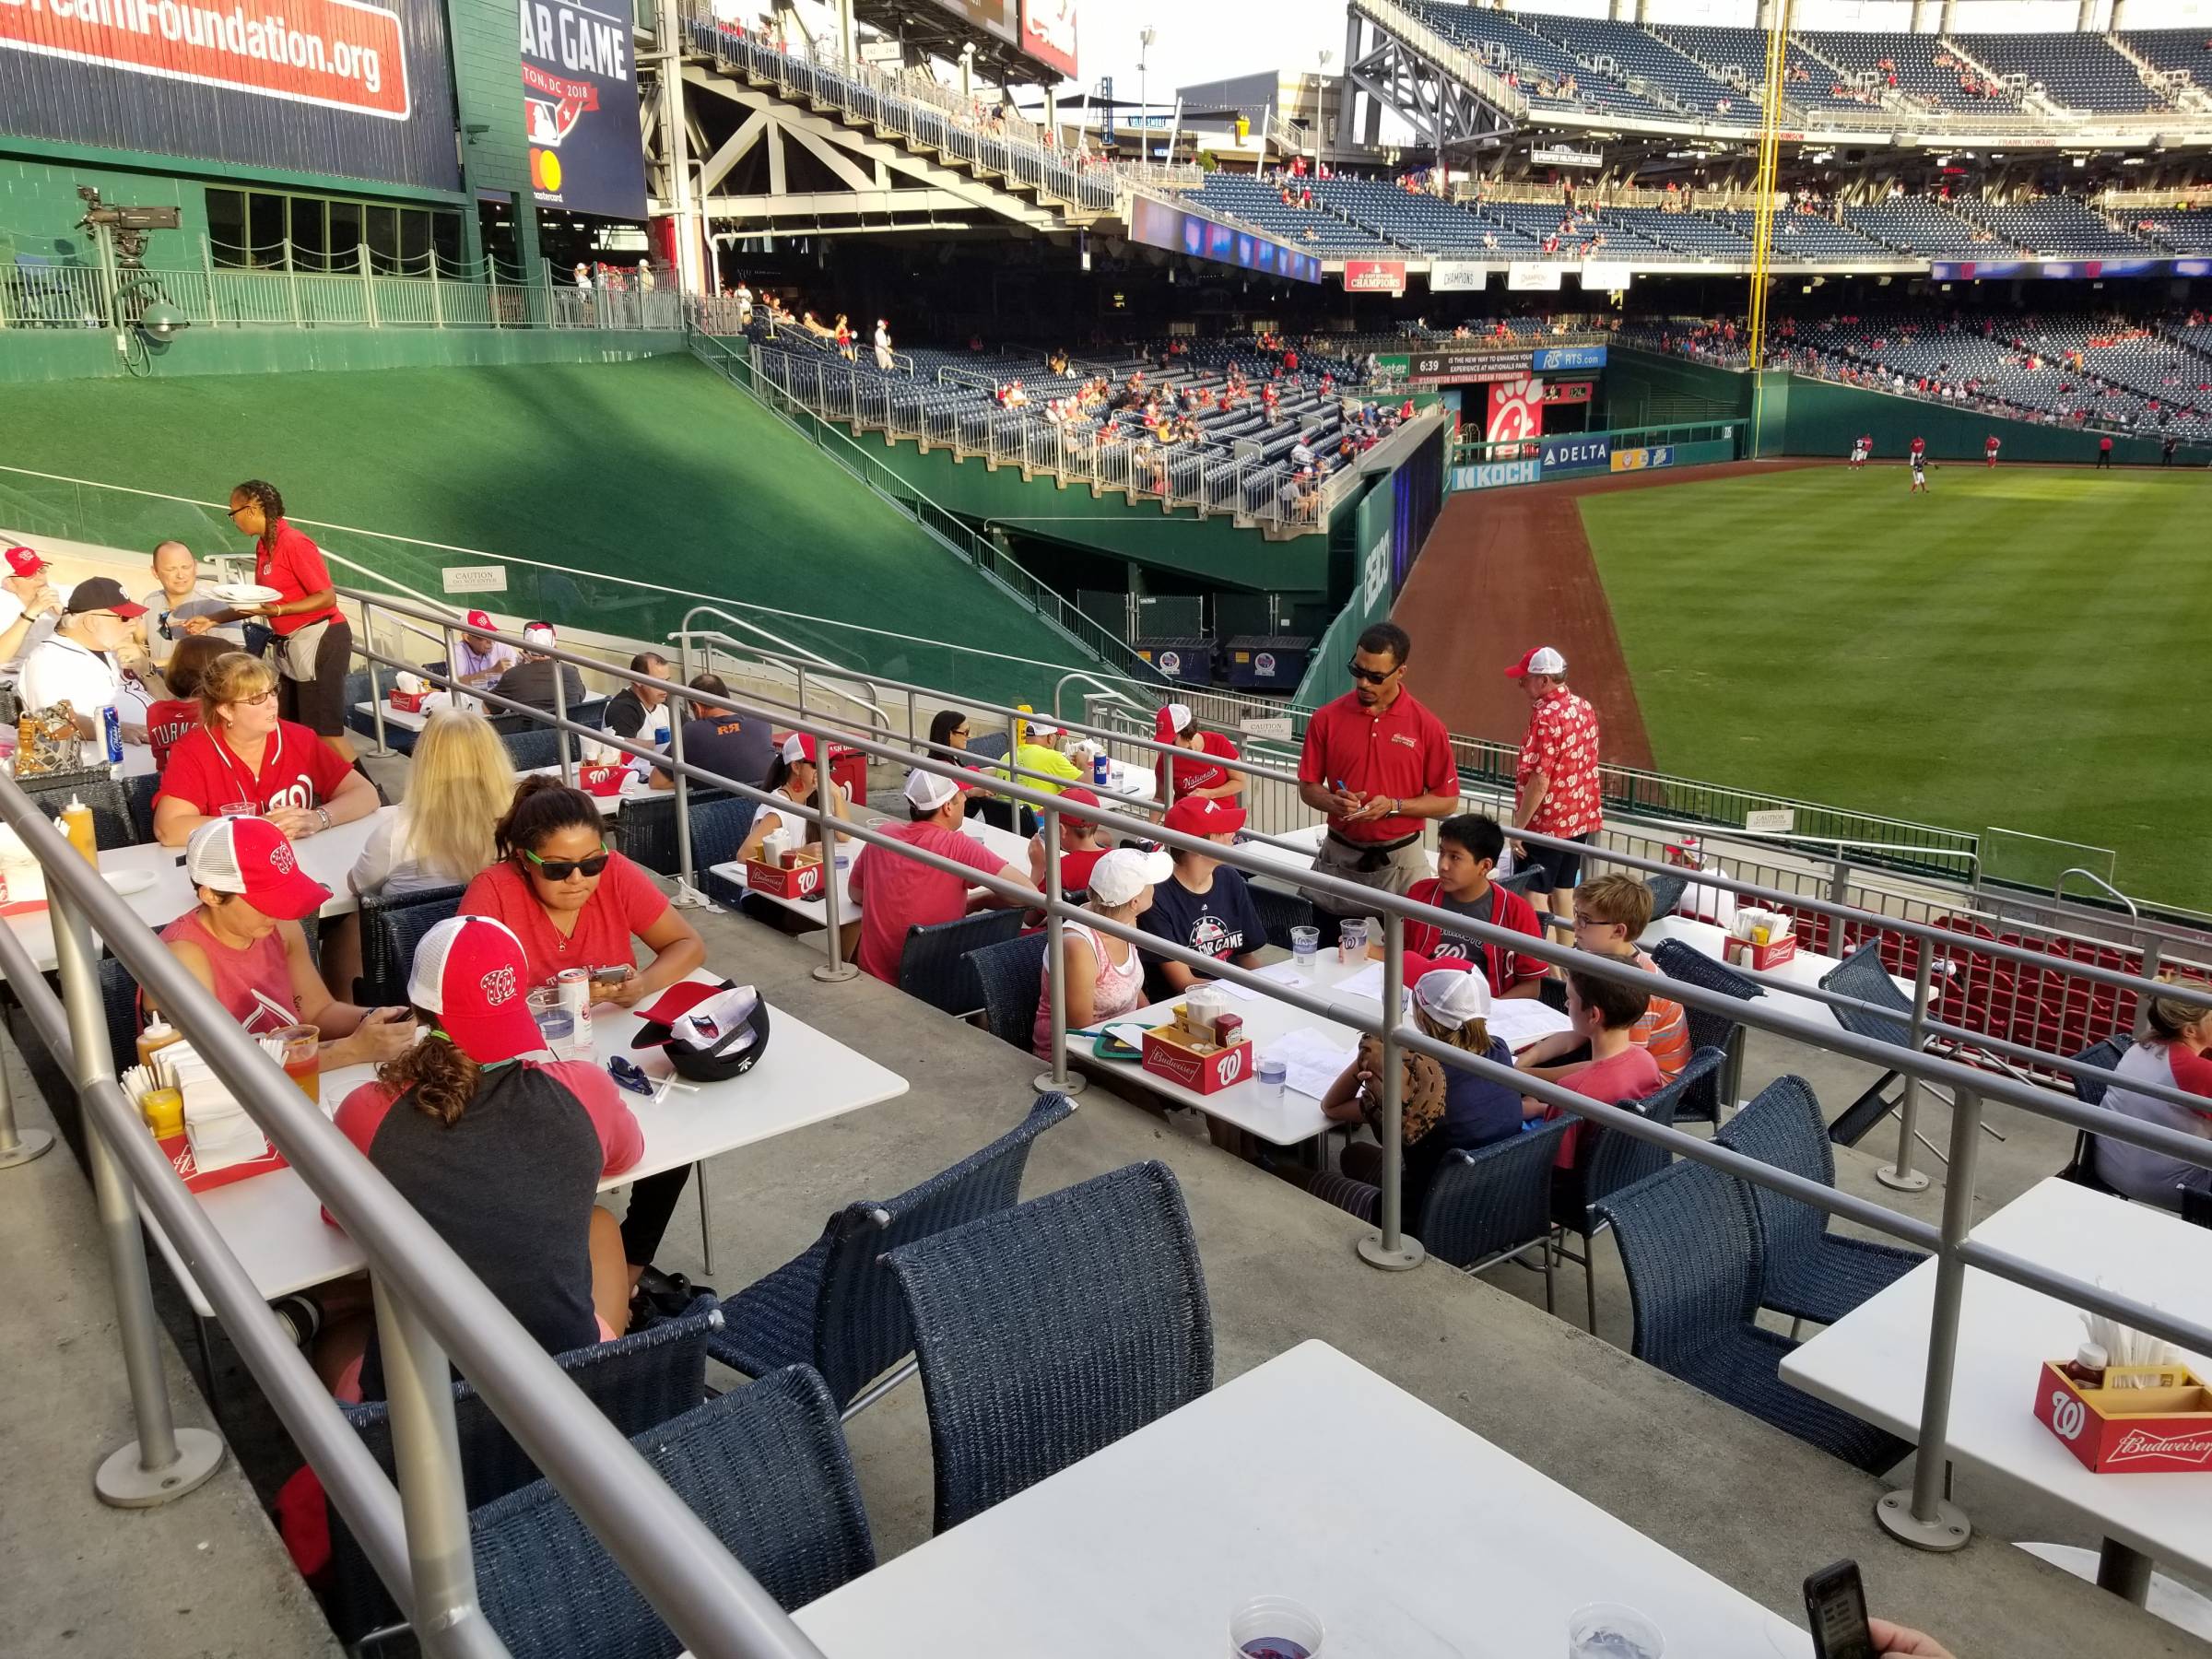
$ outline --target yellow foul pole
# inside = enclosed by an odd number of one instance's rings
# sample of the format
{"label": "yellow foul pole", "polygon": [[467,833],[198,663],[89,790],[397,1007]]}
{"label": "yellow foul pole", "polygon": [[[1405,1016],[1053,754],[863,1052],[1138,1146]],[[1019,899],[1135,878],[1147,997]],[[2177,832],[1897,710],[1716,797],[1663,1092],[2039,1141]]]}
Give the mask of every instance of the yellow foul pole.
{"label": "yellow foul pole", "polygon": [[1749,298],[1749,362],[1753,386],[1751,458],[1760,454],[1764,394],[1762,369],[1779,154],[1783,112],[1787,41],[1794,0],[1769,0],[1773,7],[1770,29],[1757,178],[1754,262]]}

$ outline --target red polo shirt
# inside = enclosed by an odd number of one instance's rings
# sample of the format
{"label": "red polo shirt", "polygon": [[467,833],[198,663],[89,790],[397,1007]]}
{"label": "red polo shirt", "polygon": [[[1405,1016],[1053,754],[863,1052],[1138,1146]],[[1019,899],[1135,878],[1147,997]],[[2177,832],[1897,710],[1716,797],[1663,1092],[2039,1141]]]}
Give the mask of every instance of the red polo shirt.
{"label": "red polo shirt", "polygon": [[1240,759],[1240,750],[1230,739],[1218,733],[1207,731],[1201,733],[1203,747],[1200,750],[1186,750],[1172,759],[1172,788],[1168,804],[1197,790],[1218,788],[1230,782],[1233,774],[1220,761]]}
{"label": "red polo shirt", "polygon": [[[334,586],[321,548],[308,536],[279,518],[271,527],[272,536],[256,546],[255,582],[277,589],[285,602],[296,602],[310,594],[328,590]],[[280,616],[270,619],[270,627],[282,637],[317,621],[338,619],[340,613],[335,602],[324,610]]]}
{"label": "red polo shirt", "polygon": [[[1300,782],[1337,787],[1363,796],[1402,800],[1430,794],[1458,795],[1459,781],[1448,735],[1441,720],[1403,688],[1386,712],[1370,712],[1350,691],[1324,705],[1310,717],[1298,774]],[[1401,814],[1351,824],[1332,817],[1329,827],[1343,839],[1358,842],[1394,841],[1419,832],[1422,820]]]}

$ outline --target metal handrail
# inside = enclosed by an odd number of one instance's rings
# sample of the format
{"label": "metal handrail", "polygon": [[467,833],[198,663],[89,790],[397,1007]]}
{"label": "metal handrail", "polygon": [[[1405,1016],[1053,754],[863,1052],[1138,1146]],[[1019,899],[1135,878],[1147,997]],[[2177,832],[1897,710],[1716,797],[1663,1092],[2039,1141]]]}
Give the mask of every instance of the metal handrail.
{"label": "metal handrail", "polygon": [[[890,730],[890,715],[880,700],[876,682],[815,653],[768,634],[767,630],[712,605],[699,605],[685,616],[682,627],[665,637],[684,654],[689,642],[701,642],[711,647],[721,646],[738,657],[750,653],[765,665],[785,653],[806,660],[794,666],[803,706],[807,660],[817,665],[817,680],[841,681],[862,688],[867,695],[847,697],[868,712],[877,727]],[[774,646],[765,649],[749,641],[738,640],[718,632],[695,629],[693,623],[700,616],[713,617],[774,641]]]}
{"label": "metal handrail", "polygon": [[2135,900],[2110,882],[2090,870],[2077,866],[2061,871],[2053,886],[2053,897],[2062,897],[2066,879],[2077,876],[2093,884],[2110,895],[2126,908],[2131,917],[2140,922],[2140,911]]}

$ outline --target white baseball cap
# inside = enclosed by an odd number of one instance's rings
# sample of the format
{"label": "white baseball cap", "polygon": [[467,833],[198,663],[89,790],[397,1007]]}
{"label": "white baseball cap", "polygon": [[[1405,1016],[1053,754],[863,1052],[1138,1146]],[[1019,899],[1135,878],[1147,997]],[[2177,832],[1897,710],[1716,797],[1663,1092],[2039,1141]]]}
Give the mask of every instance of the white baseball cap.
{"label": "white baseball cap", "polygon": [[934,812],[961,793],[959,785],[948,777],[916,769],[911,771],[904,788],[905,798],[914,806],[927,812]]}
{"label": "white baseball cap", "polygon": [[1188,705],[1177,702],[1166,705],[1166,712],[1172,730],[1178,734],[1187,731],[1193,723],[1193,712]]}
{"label": "white baseball cap", "polygon": [[1441,1024],[1455,1029],[1463,1028],[1473,1019],[1487,1019],[1490,1011],[1490,994],[1485,976],[1470,971],[1453,969],[1436,969],[1422,975],[1412,989],[1415,1004]]}
{"label": "white baseball cap", "polygon": [[1566,660],[1559,651],[1547,645],[1531,649],[1518,663],[1504,671],[1509,677],[1524,678],[1533,676],[1555,677],[1564,675],[1567,668]]}
{"label": "white baseball cap", "polygon": [[547,647],[553,647],[558,643],[555,629],[549,622],[540,620],[529,622],[522,631],[523,637],[527,643]]}
{"label": "white baseball cap", "polygon": [[1172,859],[1164,850],[1153,849],[1120,848],[1104,854],[1093,865],[1088,888],[1094,899],[1114,908],[1132,901],[1140,892],[1168,878],[1173,872]]}
{"label": "white baseball cap", "polygon": [[1047,720],[1030,718],[1028,723],[1030,731],[1032,736],[1043,738],[1060,735],[1064,728]]}

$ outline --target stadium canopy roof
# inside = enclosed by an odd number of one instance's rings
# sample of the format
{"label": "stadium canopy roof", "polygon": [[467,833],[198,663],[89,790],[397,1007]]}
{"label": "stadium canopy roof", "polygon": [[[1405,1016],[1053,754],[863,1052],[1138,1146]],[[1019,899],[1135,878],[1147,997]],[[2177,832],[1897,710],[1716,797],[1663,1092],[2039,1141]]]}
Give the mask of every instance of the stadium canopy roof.
{"label": "stadium canopy roof", "polygon": [[[988,78],[1012,84],[1056,85],[1064,78],[1058,72],[1023,53],[1016,44],[979,23],[969,21],[966,13],[998,9],[987,0],[953,0],[949,6],[934,0],[853,0],[853,18],[887,36],[946,60],[957,60],[963,49],[972,44],[976,68]],[[1003,9],[1018,18],[1018,7],[1007,3]]]}

